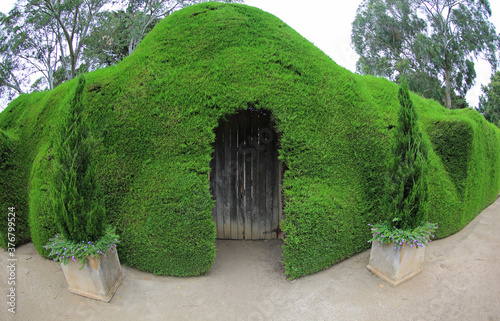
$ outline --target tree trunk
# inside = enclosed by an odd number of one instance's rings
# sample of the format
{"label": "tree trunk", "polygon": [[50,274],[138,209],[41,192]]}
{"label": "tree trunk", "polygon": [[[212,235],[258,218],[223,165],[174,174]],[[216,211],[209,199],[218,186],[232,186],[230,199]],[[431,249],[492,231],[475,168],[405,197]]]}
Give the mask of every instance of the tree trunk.
{"label": "tree trunk", "polygon": [[[72,56],[70,57],[71,61],[71,79],[77,78],[76,77],[76,58],[73,52],[73,50],[72,49],[70,54]],[[73,48],[69,48],[71,49]]]}
{"label": "tree trunk", "polygon": [[448,69],[451,69],[447,67],[445,70],[445,106],[447,109],[451,109],[452,108],[451,101],[451,84],[450,75],[451,71]]}

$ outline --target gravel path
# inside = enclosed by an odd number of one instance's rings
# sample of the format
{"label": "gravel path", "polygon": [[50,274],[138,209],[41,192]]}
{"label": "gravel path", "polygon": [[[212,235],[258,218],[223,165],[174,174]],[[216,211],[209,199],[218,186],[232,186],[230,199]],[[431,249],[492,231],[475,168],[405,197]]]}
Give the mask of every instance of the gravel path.
{"label": "gravel path", "polygon": [[38,321],[77,320],[107,321],[114,320],[342,320],[500,320],[500,198],[460,232],[445,239],[432,242],[427,249],[424,272],[394,289],[370,273],[366,268],[370,251],[361,253],[324,271],[291,282],[286,279],[280,262],[282,241],[217,241],[217,256],[211,272],[207,276],[185,278],[157,276],[124,266],[127,276],[109,304],[70,294],[61,269],[55,262],[39,257],[31,243],[16,248],[16,315],[8,312],[9,277],[8,252],[0,249],[0,292],[4,297],[0,310],[0,320]]}

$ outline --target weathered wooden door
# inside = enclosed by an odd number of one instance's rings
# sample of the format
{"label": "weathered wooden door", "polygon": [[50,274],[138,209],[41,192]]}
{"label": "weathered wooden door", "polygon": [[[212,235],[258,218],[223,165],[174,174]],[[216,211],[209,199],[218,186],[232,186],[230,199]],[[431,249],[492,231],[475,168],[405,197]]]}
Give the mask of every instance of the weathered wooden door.
{"label": "weathered wooden door", "polygon": [[277,145],[279,141],[268,113],[258,110],[245,110],[229,117],[227,121],[221,122],[216,130],[215,150],[211,164],[211,188],[215,201],[213,216],[217,230],[217,239],[269,239],[278,238],[281,212],[280,181],[281,177]]}

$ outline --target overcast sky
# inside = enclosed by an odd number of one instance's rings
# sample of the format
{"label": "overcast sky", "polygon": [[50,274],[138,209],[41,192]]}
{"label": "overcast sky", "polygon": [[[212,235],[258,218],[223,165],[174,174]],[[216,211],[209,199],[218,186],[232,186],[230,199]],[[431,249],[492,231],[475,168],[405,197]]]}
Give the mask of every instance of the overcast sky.
{"label": "overcast sky", "polygon": [[[328,55],[338,64],[354,72],[358,57],[352,48],[350,39],[352,23],[361,0],[342,1],[322,0],[244,0],[245,4],[260,8],[278,17],[314,44]],[[490,83],[491,69],[489,63],[480,60],[476,64],[477,79],[476,77],[476,85],[468,92],[467,99],[471,106],[477,107],[478,98],[481,93],[480,84],[486,84]],[[493,14],[490,20],[497,28],[498,33],[500,30],[500,0],[489,0]],[[13,7],[15,0],[0,0],[0,11],[6,13]]]}

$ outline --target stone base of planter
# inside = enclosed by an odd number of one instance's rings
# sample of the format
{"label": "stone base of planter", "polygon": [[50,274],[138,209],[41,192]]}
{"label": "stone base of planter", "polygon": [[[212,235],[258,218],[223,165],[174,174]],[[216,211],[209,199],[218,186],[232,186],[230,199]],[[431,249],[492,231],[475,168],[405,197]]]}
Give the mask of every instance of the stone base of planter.
{"label": "stone base of planter", "polygon": [[392,286],[396,286],[408,280],[421,272],[423,268],[424,257],[425,253],[425,246],[421,247],[411,247],[407,244],[403,244],[400,249],[394,249],[394,243],[384,244],[379,245],[379,242],[375,241],[372,244],[369,262],[367,268],[374,274],[391,285]]}
{"label": "stone base of planter", "polygon": [[81,295],[92,299],[109,302],[118,288],[125,275],[121,267],[117,253],[116,248],[112,251],[108,251],[107,256],[101,255],[97,258],[87,257],[85,265],[80,271],[81,263],[79,262],[69,261],[67,265],[61,264],[68,286],[69,291],[75,294]]}

